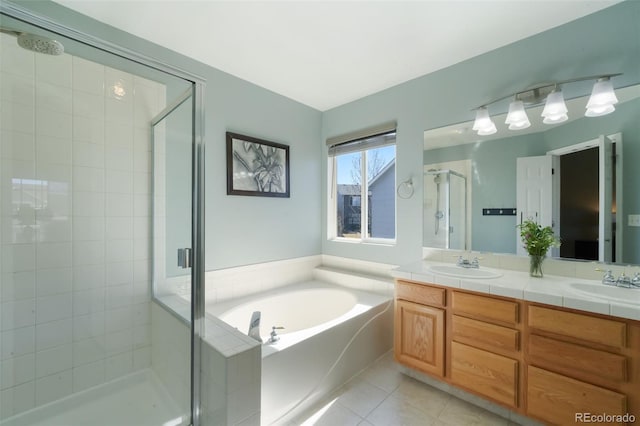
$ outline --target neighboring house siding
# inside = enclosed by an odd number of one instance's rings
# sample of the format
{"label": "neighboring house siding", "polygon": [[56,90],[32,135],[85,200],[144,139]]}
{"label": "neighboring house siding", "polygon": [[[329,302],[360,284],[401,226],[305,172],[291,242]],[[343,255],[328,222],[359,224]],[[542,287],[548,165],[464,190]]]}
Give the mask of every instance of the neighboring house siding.
{"label": "neighboring house siding", "polygon": [[395,238],[395,163],[388,168],[372,182],[369,188],[371,194],[370,198],[371,220],[371,237],[376,238]]}

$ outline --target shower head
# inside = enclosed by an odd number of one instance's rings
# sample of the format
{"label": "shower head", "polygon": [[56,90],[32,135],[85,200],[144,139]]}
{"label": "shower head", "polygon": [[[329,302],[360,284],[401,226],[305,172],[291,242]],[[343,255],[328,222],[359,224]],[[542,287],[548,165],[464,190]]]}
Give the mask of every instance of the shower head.
{"label": "shower head", "polygon": [[22,33],[18,35],[17,40],[18,45],[24,48],[38,53],[42,53],[50,55],[60,55],[64,53],[64,46],[58,41],[37,35],[26,33]]}
{"label": "shower head", "polygon": [[442,179],[442,178],[440,174],[436,174],[434,177],[434,183],[439,185],[441,183]]}
{"label": "shower head", "polygon": [[25,49],[39,53],[51,55],[60,55],[64,53],[64,46],[59,42],[49,38],[28,33],[24,33],[8,29],[0,28],[0,32],[16,36],[18,45]]}

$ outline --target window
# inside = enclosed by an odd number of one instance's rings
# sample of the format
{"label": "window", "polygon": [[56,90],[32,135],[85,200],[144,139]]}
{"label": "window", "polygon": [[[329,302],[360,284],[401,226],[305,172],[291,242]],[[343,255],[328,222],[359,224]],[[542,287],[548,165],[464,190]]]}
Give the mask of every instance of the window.
{"label": "window", "polygon": [[329,173],[330,179],[328,229],[329,239],[348,239],[354,241],[380,242],[385,243],[395,240],[396,224],[395,189],[395,122],[392,127],[383,132],[373,133],[373,136],[366,136],[351,140],[347,136],[326,141],[329,146]]}

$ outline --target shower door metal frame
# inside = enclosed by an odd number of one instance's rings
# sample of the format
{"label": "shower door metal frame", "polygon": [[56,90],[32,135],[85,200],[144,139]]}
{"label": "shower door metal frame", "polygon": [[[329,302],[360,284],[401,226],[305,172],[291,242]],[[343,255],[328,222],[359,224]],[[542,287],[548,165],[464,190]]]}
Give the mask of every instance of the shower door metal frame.
{"label": "shower door metal frame", "polygon": [[445,221],[445,248],[450,249],[451,242],[450,239],[450,227],[451,221],[450,217],[451,211],[451,175],[457,176],[463,180],[464,195],[463,216],[463,221],[465,228],[465,235],[463,243],[463,250],[467,250],[467,190],[466,177],[462,174],[450,169],[438,169],[436,170],[428,170],[423,173],[427,175],[439,175],[443,174],[446,175],[446,191],[445,196],[446,214],[444,215]]}
{"label": "shower door metal frame", "polygon": [[204,95],[206,80],[200,76],[125,47],[100,38],[61,23],[46,16],[34,12],[9,0],[5,0],[0,3],[0,14],[10,17],[23,22],[74,40],[89,46],[174,76],[191,83],[193,92],[192,103],[192,224],[191,237],[193,252],[193,260],[191,276],[191,425],[201,426],[201,383],[200,379],[201,351],[201,343],[204,336],[204,228],[205,224],[204,215]]}

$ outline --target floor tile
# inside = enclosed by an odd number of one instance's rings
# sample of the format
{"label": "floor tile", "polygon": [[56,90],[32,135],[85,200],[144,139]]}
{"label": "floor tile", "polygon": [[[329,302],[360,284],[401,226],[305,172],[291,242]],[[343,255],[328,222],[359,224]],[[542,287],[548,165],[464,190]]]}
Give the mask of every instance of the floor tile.
{"label": "floor tile", "polygon": [[444,409],[437,418],[443,425],[454,426],[458,426],[462,425],[469,426],[508,426],[510,422],[506,419],[474,405],[461,400],[457,398],[451,398]]}
{"label": "floor tile", "polygon": [[355,426],[362,422],[363,418],[359,416],[347,408],[339,404],[334,400],[325,405],[311,416],[305,419],[299,419],[297,424],[304,426],[335,426],[339,425],[344,426]]}
{"label": "floor tile", "polygon": [[428,411],[424,408],[413,405],[405,398],[392,394],[379,405],[375,410],[366,417],[366,420],[375,426],[401,425],[406,426],[431,426],[436,422],[436,418],[430,415]]}
{"label": "floor tile", "polygon": [[339,390],[339,395],[336,401],[341,405],[348,408],[360,416],[365,417],[375,408],[388,396],[388,392],[360,378],[357,378],[347,383],[344,387]]}

